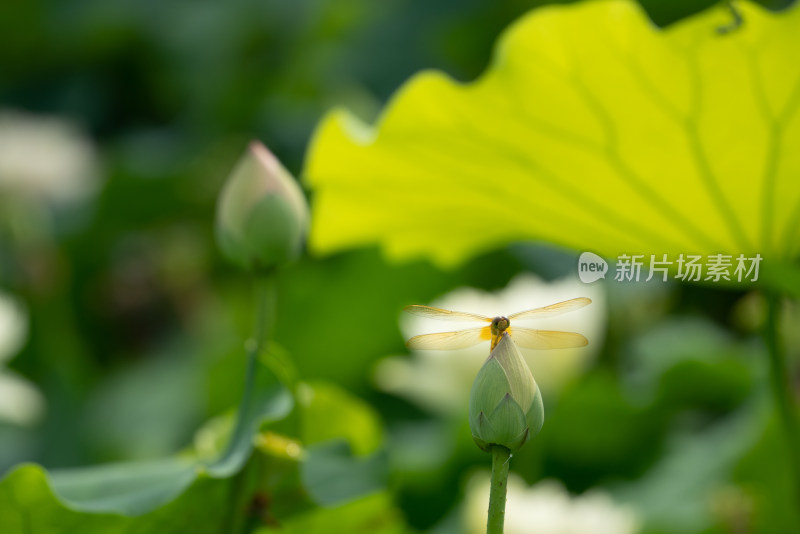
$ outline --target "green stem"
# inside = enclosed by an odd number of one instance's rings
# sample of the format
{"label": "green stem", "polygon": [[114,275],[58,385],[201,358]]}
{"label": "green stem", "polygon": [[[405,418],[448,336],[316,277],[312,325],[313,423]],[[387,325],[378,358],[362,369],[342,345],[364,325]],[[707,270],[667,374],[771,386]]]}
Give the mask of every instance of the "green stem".
{"label": "green stem", "polygon": [[247,361],[244,390],[238,413],[236,424],[230,444],[234,445],[247,434],[249,435],[251,431],[249,427],[254,400],[254,384],[258,357],[267,342],[271,329],[275,303],[274,275],[268,274],[256,279],[255,291],[256,303],[256,314],[253,335],[246,343]]}
{"label": "green stem", "polygon": [[[251,412],[254,408],[255,389],[255,379],[258,357],[267,343],[271,332],[276,298],[276,293],[274,289],[274,274],[268,273],[257,278],[255,285],[256,314],[253,335],[246,343],[247,361],[244,390],[238,413],[236,424],[229,447],[234,448],[241,439],[248,439],[252,431],[250,427]],[[246,463],[234,481],[233,501],[228,531],[233,533],[242,532],[245,526],[243,513],[248,507],[246,499],[250,493],[248,489],[248,467]]]}
{"label": "green stem", "polygon": [[271,332],[274,314],[276,295],[274,288],[274,275],[266,274],[257,278],[255,283],[256,315],[253,336],[246,342],[247,358],[247,365],[245,387],[242,406],[237,423],[237,427],[244,423],[244,417],[249,410],[253,400],[253,391],[257,361],[259,355],[268,341]]}
{"label": "green stem", "polygon": [[770,360],[770,374],[775,404],[781,420],[789,452],[792,473],[794,478],[795,498],[800,502],[800,427],[798,423],[796,406],[790,376],[789,367],[779,335],[780,309],[780,300],[778,296],[770,293],[766,295],[767,309],[767,318],[765,328],[765,338]]}
{"label": "green stem", "polygon": [[492,454],[492,471],[487,528],[487,534],[503,534],[505,513],[507,486],[507,482],[509,470],[510,450],[504,446],[494,445],[491,450]]}

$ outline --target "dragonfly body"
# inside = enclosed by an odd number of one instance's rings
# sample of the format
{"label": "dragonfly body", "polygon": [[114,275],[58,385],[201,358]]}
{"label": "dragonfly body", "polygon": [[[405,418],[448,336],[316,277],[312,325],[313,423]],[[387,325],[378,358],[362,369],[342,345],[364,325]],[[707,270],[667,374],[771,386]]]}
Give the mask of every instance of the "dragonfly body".
{"label": "dragonfly body", "polygon": [[501,337],[508,329],[510,325],[510,322],[508,318],[504,316],[499,316],[494,318],[493,318],[490,326],[491,338],[491,345],[490,350],[494,349]]}
{"label": "dragonfly body", "polygon": [[588,342],[585,337],[578,333],[535,329],[523,327],[511,326],[511,321],[550,317],[581,308],[592,302],[589,298],[581,297],[505,316],[499,316],[492,318],[472,313],[460,312],[425,306],[415,305],[407,306],[404,310],[412,314],[433,319],[463,322],[467,321],[489,323],[485,326],[456,331],[418,335],[409,339],[406,344],[409,348],[427,350],[445,350],[466,348],[484,341],[491,341],[491,350],[495,347],[504,334],[509,334],[514,341],[522,347],[538,349],[566,348],[585,346]]}

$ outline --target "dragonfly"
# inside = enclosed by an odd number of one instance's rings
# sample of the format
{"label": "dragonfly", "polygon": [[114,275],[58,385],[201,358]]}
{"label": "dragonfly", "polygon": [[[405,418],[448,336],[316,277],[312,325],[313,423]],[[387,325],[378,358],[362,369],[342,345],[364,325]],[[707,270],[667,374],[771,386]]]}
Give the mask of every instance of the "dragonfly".
{"label": "dragonfly", "polygon": [[406,312],[426,318],[449,321],[489,323],[484,326],[455,331],[417,335],[407,341],[406,346],[411,349],[426,350],[448,350],[468,348],[485,341],[491,341],[491,349],[495,348],[502,336],[508,334],[520,347],[536,349],[547,349],[570,348],[585,346],[589,343],[583,335],[573,332],[544,330],[515,326],[511,328],[511,321],[548,318],[579,309],[591,303],[591,298],[580,297],[542,307],[516,313],[506,316],[489,317],[477,314],[419,305],[411,305],[404,308]]}

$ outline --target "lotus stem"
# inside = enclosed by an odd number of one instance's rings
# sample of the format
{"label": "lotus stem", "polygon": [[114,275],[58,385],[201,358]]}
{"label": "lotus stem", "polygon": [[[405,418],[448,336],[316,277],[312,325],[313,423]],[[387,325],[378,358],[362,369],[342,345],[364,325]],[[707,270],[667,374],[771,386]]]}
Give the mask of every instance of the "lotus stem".
{"label": "lotus stem", "polygon": [[509,463],[511,454],[509,449],[505,447],[497,445],[493,445],[491,450],[492,456],[492,472],[487,527],[487,534],[503,534],[507,489],[507,482],[509,470]]}

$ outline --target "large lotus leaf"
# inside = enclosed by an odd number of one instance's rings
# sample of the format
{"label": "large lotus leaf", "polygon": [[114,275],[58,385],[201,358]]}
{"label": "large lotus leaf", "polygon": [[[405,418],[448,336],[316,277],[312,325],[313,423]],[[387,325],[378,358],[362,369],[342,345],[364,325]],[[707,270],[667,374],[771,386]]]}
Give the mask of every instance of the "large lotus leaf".
{"label": "large lotus leaf", "polygon": [[230,500],[234,477],[244,466],[253,451],[253,437],[261,423],[284,418],[294,406],[291,395],[264,365],[256,365],[254,387],[243,404],[244,416],[232,434],[227,448],[216,460],[206,462],[190,456],[61,470],[48,473],[41,466],[29,464],[16,467],[0,481],[0,532],[48,534],[79,532],[93,533],[140,532],[178,533],[187,531],[215,533],[225,531],[231,521]]}
{"label": "large lotus leaf", "polygon": [[738,3],[744,25],[726,33],[717,29],[731,26],[731,11],[720,6],[662,31],[652,25],[635,1],[610,0],[536,9],[504,32],[488,71],[473,83],[461,84],[438,72],[420,72],[398,91],[375,126],[366,125],[344,110],[333,110],[318,127],[306,161],[306,177],[315,192],[311,246],[320,253],[378,243],[392,258],[428,257],[442,265],[457,264],[478,253],[516,240],[540,240],[613,257],[623,253],[761,254],[766,259],[791,260],[800,252],[800,157],[800,117],[797,110],[800,99],[800,8],[775,15],[747,2]]}
{"label": "large lotus leaf", "polygon": [[[53,491],[47,472],[41,466],[29,464],[17,468],[4,478],[0,486],[0,532],[11,534],[71,534],[77,532],[88,534],[113,534],[129,532],[179,534],[188,531],[213,534],[225,531],[229,518],[228,508],[233,479],[213,479],[203,475],[198,477],[177,497],[166,504],[143,515],[133,517],[110,513],[87,513],[79,506],[64,502]],[[168,468],[169,473],[160,481],[153,484],[163,488],[168,487],[175,474],[174,469]],[[127,504],[127,500],[119,494],[109,496],[105,504]],[[138,485],[135,492],[138,498],[144,497],[144,486]],[[138,478],[135,467],[129,465],[131,477]],[[112,490],[120,489],[118,484]],[[99,497],[92,503],[99,503]]]}
{"label": "large lotus leaf", "polygon": [[[281,447],[297,446],[297,442],[274,435],[270,441],[259,434],[257,456],[253,460],[265,476],[261,479],[238,476],[251,458],[254,437],[262,423],[283,418],[293,407],[292,397],[265,365],[256,365],[255,386],[243,403],[244,417],[232,433],[227,447],[214,460],[202,460],[190,455],[145,462],[134,462],[48,472],[39,465],[20,465],[0,480],[0,533],[20,533],[53,534],[77,532],[110,534],[128,532],[169,534],[186,532],[213,533],[239,531],[243,521],[258,521],[257,509],[251,510],[250,496],[274,492],[268,517],[290,516],[302,531],[302,525],[313,525],[313,532],[339,532],[337,524],[325,524],[326,512],[316,512],[308,498],[326,506],[344,506],[340,514],[364,513],[351,518],[354,525],[368,524],[376,512],[371,506],[363,507],[352,501],[369,495],[368,501],[385,488],[386,456],[378,449],[382,434],[379,421],[368,405],[334,386],[322,383],[303,384],[301,388],[302,433],[305,444],[312,444],[301,454],[278,451]],[[402,523],[396,514],[386,525],[388,533],[403,529]],[[234,511],[233,507],[248,511],[246,516]]]}

